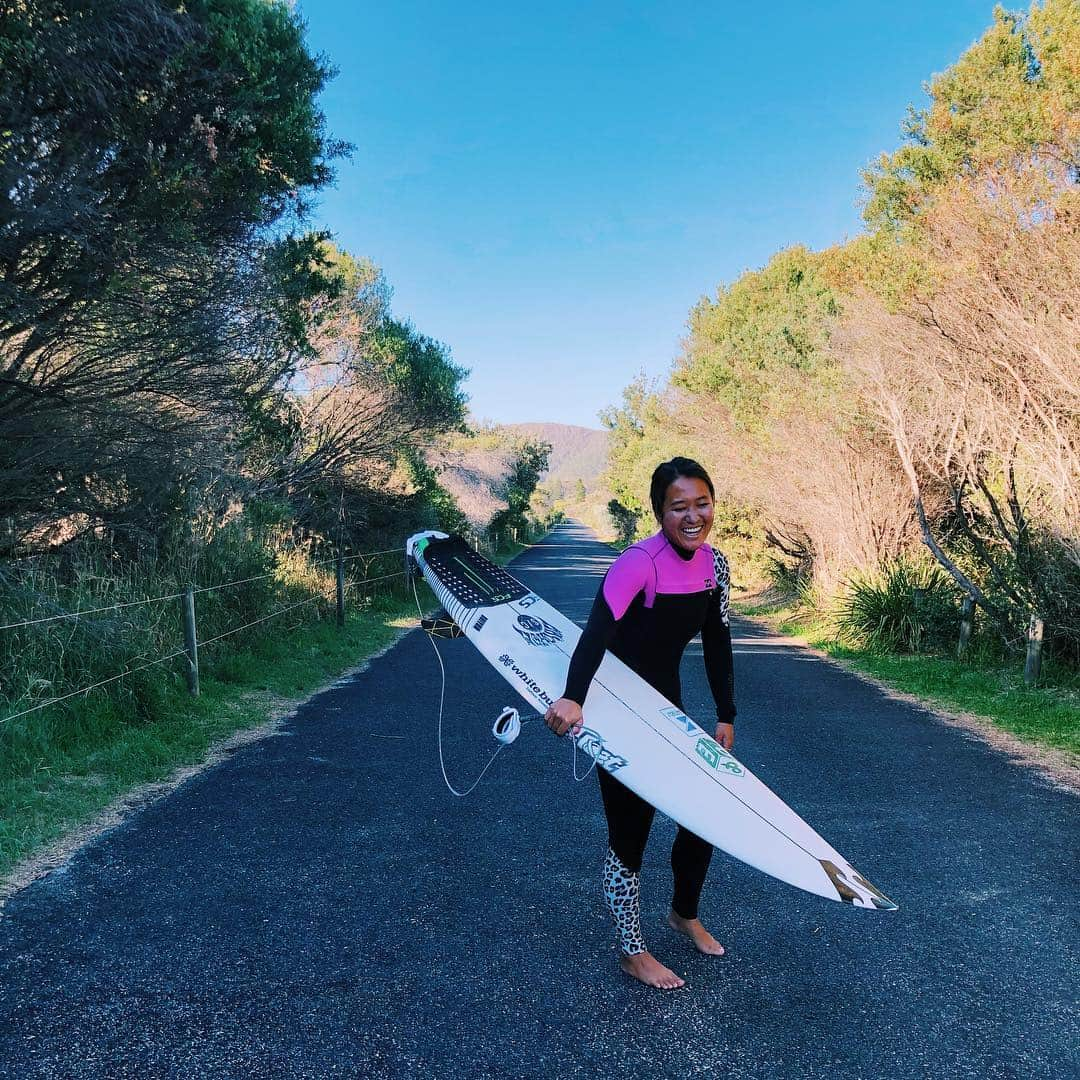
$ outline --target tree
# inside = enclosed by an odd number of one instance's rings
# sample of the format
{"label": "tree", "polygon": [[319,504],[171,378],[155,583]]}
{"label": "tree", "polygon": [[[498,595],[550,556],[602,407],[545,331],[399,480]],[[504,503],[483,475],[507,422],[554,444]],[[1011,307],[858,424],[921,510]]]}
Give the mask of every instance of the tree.
{"label": "tree", "polygon": [[914,518],[899,466],[881,448],[887,446],[869,422],[851,380],[828,347],[844,298],[835,284],[838,252],[817,254],[798,246],[778,253],[762,270],[749,272],[692,309],[688,336],[674,374],[666,411],[686,442],[713,466],[726,517],[734,523],[751,515],[760,521],[760,534],[774,553],[811,569],[819,587],[829,591],[848,570],[894,557],[912,542]]}
{"label": "tree", "polygon": [[307,349],[302,306],[329,286],[314,257],[319,238],[281,230],[304,210],[305,193],[327,183],[330,159],[343,148],[328,138],[315,99],[330,71],[305,51],[300,23],[287,4],[260,0],[137,1],[131,4],[31,0],[8,9],[0,39],[0,113],[6,120],[0,139],[0,501],[26,535],[46,521],[77,513],[93,519],[152,521],[209,462],[236,469],[236,452],[279,426],[274,394]]}
{"label": "tree", "polygon": [[917,226],[918,215],[958,176],[971,176],[983,169],[1009,167],[1019,156],[1035,154],[1076,176],[1080,166],[1080,76],[1075,59],[1080,53],[1080,7],[1075,0],[1047,0],[1033,5],[1027,17],[995,8],[993,25],[956,63],[926,86],[931,105],[921,111],[911,107],[904,127],[905,143],[895,153],[883,155],[863,176],[868,192],[866,219],[871,228],[895,231]]}
{"label": "tree", "polygon": [[530,503],[542,473],[546,470],[552,447],[550,443],[525,436],[513,436],[510,440],[510,471],[505,481],[502,493],[508,507],[494,517],[489,527],[489,532],[503,535],[508,528],[527,529]]}
{"label": "tree", "polygon": [[896,313],[868,295],[852,306],[840,342],[841,354],[861,372],[907,477],[925,544],[964,590],[995,620],[1007,638],[1023,637],[1030,614],[1045,618],[1060,640],[1080,641],[1074,610],[1080,599],[1080,337],[1075,318],[1076,297],[1080,294],[1080,191],[1037,165],[1012,173],[983,172],[971,180],[957,180],[926,210],[921,228],[927,261],[935,268],[935,283]]}
{"label": "tree", "polygon": [[292,437],[285,454],[270,459],[277,466],[276,483],[287,490],[304,519],[332,517],[348,488],[355,499],[381,484],[397,462],[403,462],[414,483],[439,501],[441,515],[449,522],[453,515],[424,459],[424,448],[436,435],[464,427],[466,399],[459,386],[467,373],[451,361],[447,348],[388,314],[389,289],[379,269],[324,244],[320,254],[337,283],[332,296],[319,298],[310,308],[312,353],[304,359],[282,407],[292,418]]}

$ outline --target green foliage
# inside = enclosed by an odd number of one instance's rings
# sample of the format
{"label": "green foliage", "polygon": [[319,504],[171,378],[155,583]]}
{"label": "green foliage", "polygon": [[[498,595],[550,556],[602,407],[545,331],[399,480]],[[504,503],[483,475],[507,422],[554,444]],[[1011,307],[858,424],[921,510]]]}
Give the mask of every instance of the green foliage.
{"label": "green foliage", "polygon": [[813,578],[809,566],[804,563],[795,563],[772,556],[767,559],[765,576],[771,590],[780,597],[793,601],[800,607],[807,609],[817,609],[817,599],[814,593]]}
{"label": "green foliage", "polygon": [[311,301],[334,287],[313,258],[322,234],[291,234],[302,222],[305,195],[330,180],[329,161],[344,149],[328,137],[315,100],[330,72],[305,49],[302,24],[290,5],[276,0],[135,0],[131,3],[29,0],[6,8],[0,43],[5,62],[0,88],[0,199],[4,224],[0,255],[0,445],[0,503],[24,537],[76,513],[110,525],[154,533],[161,510],[209,459],[224,472],[242,472],[244,451],[283,444],[290,431],[279,396],[308,345],[305,315]]}
{"label": "green foliage", "polygon": [[187,3],[29,0],[7,11],[2,42],[5,78],[0,96],[0,114],[15,118],[0,142],[0,184],[12,219],[5,238],[7,306],[25,327],[44,323],[46,310],[84,302],[118,286],[135,265],[147,265],[151,252],[181,267],[193,254],[276,222],[286,210],[301,210],[303,192],[324,186],[332,175],[327,162],[345,150],[328,137],[315,98],[332,72],[305,50],[301,23],[289,4],[275,0],[191,0]]}
{"label": "green foliage", "polygon": [[512,443],[511,470],[504,484],[503,495],[508,504],[507,509],[497,514],[489,525],[488,533],[501,535],[511,528],[527,531],[530,502],[538,484],[540,476],[546,468],[551,448],[550,444],[528,437],[516,436]]}
{"label": "green foliage", "polygon": [[737,431],[763,432],[770,420],[783,415],[794,405],[805,407],[808,395],[825,395],[832,391],[836,366],[824,350],[831,324],[839,310],[838,298],[821,273],[821,257],[798,245],[776,254],[762,270],[744,274],[728,287],[720,289],[715,300],[703,299],[691,312],[686,350],[673,377],[673,385],[698,395],[704,395],[726,406]]}
{"label": "green foliage", "polygon": [[615,528],[617,542],[619,546],[625,547],[633,542],[637,533],[639,521],[639,515],[626,507],[617,499],[611,499],[607,505],[608,512]]}
{"label": "green foliage", "polygon": [[863,175],[868,192],[865,215],[870,228],[898,231],[910,225],[931,196],[951,180],[989,165],[1009,166],[1021,155],[1060,144],[1059,152],[1075,166],[1080,165],[1080,146],[1076,143],[1080,79],[1075,59],[1080,52],[1080,10],[1075,0],[1047,0],[1025,16],[995,8],[993,26],[946,71],[935,77],[925,88],[931,100],[927,109],[911,109],[903,127],[906,143],[894,153],[885,155]]}
{"label": "green foliage", "polygon": [[642,375],[624,389],[622,406],[605,409],[600,419],[610,432],[609,465],[603,481],[623,507],[637,516],[641,528],[648,529],[654,520],[649,500],[649,487],[652,474],[658,464],[677,455],[694,456],[694,447],[688,447],[686,438],[681,438],[657,388]]}
{"label": "green foliage", "polygon": [[411,324],[387,318],[375,331],[373,346],[383,365],[387,381],[402,393],[403,399],[414,413],[423,427],[436,432],[462,429],[466,418],[466,397],[459,386],[468,372],[453,363],[445,346],[420,333]]}
{"label": "green foliage", "polygon": [[845,583],[835,606],[835,623],[842,641],[881,652],[917,652],[929,645],[944,645],[951,636],[954,641],[959,629],[959,610],[955,585],[943,569],[933,564],[897,561],[868,572],[852,574]]}
{"label": "green foliage", "polygon": [[468,529],[468,520],[450,493],[439,484],[437,471],[427,464],[422,451],[418,449],[408,449],[402,453],[402,463],[407,470],[418,494],[420,503],[424,510],[423,525],[451,533],[465,533]]}

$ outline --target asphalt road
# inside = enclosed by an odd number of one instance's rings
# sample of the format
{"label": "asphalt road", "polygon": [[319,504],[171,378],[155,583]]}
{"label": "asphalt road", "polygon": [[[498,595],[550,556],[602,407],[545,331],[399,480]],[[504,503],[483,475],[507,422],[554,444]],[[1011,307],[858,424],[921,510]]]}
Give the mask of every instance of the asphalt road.
{"label": "asphalt road", "polygon": [[[735,620],[738,755],[901,907],[897,914],[866,912],[804,894],[719,854],[713,861],[701,915],[730,950],[721,960],[698,956],[666,927],[671,823],[657,820],[643,873],[644,922],[651,949],[688,979],[686,990],[660,994],[620,974],[598,881],[606,842],[595,779],[573,783],[569,744],[530,724],[469,799],[452,798],[440,778],[433,737],[439,678],[427,639],[414,631],[357,677],[304,704],[281,735],[244,748],[84,849],[69,865],[14,896],[0,919],[0,1077],[455,1077],[1062,1078],[1080,1076],[1080,1027],[1077,1020],[1077,799],[972,738],[746,621]],[[495,746],[487,730],[511,691],[464,641],[440,643],[448,668],[447,765],[459,783],[474,776]],[[514,573],[581,622],[612,553],[581,528],[567,525],[515,562]],[[692,645],[683,668],[686,707],[702,720],[712,714],[698,646]]]}

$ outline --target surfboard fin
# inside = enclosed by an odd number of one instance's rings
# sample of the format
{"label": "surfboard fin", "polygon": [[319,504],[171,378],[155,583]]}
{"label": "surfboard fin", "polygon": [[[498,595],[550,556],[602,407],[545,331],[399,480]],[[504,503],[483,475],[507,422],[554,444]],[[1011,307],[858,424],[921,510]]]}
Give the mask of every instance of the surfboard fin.
{"label": "surfboard fin", "polygon": [[820,863],[839,895],[839,899],[854,906],[890,911],[898,910],[898,905],[887,897],[853,868],[847,873],[829,860],[821,859]]}

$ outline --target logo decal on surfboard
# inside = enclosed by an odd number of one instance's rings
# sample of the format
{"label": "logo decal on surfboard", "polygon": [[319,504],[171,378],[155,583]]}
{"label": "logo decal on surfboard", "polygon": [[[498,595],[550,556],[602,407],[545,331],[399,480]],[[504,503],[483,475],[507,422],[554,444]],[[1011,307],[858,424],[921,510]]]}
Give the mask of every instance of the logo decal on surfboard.
{"label": "logo decal on surfboard", "polygon": [[563,633],[542,619],[525,614],[518,614],[514,630],[530,644],[539,647],[547,647],[563,640]]}
{"label": "logo decal on surfboard", "polygon": [[660,710],[661,714],[673,722],[682,731],[686,734],[693,736],[703,733],[702,729],[692,720],[677,708],[672,707]]}
{"label": "logo decal on surfboard", "polygon": [[524,684],[525,689],[546,706],[552,705],[554,701],[542,688],[524,669],[520,668],[509,654],[504,653],[498,658],[499,662],[512,671],[515,676]]}
{"label": "logo decal on surfboard", "polygon": [[614,773],[629,764],[626,758],[614,753],[607,748],[602,737],[596,731],[584,726],[576,737],[577,747],[595,759],[598,766],[609,772]]}
{"label": "logo decal on surfboard", "polygon": [[735,776],[744,776],[744,770],[735,759],[714,740],[707,736],[703,736],[697,740],[695,748],[698,755],[713,769],[717,771],[724,770]]}

